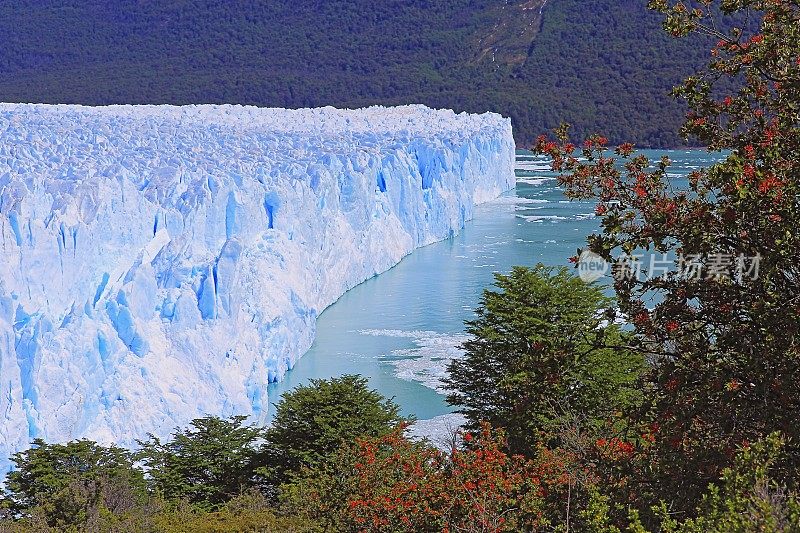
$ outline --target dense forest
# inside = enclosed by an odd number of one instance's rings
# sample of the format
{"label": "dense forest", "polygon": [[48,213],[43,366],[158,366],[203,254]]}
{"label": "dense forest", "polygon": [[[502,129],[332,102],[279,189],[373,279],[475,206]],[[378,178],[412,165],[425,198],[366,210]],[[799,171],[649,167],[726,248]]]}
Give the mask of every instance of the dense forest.
{"label": "dense forest", "polygon": [[660,17],[646,11],[645,0],[548,0],[403,0],[331,0],[260,1],[188,0],[177,2],[124,2],[116,0],[14,1],[0,2],[0,101],[99,104],[130,103],[229,103],[290,107],[419,103],[471,112],[496,111],[513,118],[517,141],[522,145],[565,120],[573,123],[576,137],[603,130],[613,141],[632,140],[643,146],[672,146],[682,143],[676,133],[685,111],[667,96],[669,89],[706,60],[708,48],[695,40],[675,41],[659,31]]}

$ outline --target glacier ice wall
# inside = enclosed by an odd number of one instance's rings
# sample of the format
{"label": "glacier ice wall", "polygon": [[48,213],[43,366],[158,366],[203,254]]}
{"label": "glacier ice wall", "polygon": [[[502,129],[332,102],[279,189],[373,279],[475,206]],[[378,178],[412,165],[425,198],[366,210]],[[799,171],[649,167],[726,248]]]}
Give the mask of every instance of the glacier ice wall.
{"label": "glacier ice wall", "polygon": [[332,109],[281,110],[231,106],[115,106],[103,108],[2,104],[0,113],[0,462],[38,436],[53,442],[82,437],[130,445],[148,432],[162,434],[203,414],[264,416],[267,408],[266,384],[279,379],[313,343],[316,316],[352,286],[393,266],[415,248],[453,235],[472,215],[474,205],[513,187],[514,148],[510,122],[495,114],[469,115],[414,106],[347,111]]}

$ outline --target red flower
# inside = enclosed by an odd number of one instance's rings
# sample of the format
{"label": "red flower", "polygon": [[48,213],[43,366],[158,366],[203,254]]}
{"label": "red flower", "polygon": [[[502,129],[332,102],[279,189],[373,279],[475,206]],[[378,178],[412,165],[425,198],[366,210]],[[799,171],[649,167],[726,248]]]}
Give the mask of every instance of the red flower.
{"label": "red flower", "polygon": [[671,320],[666,323],[666,330],[671,333],[679,329],[679,324],[676,320]]}
{"label": "red flower", "polygon": [[772,190],[778,188],[782,185],[781,181],[773,175],[768,175],[759,185],[759,191],[762,193],[767,193]]}
{"label": "red flower", "polygon": [[617,153],[622,156],[625,157],[629,156],[634,150],[634,145],[631,143],[624,143],[617,148]]}

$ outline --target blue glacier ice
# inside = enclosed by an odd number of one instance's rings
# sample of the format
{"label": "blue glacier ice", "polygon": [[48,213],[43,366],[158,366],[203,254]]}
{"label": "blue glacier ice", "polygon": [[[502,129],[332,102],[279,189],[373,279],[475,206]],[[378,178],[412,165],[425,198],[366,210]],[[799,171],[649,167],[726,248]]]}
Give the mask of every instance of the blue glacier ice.
{"label": "blue glacier ice", "polygon": [[289,110],[231,106],[131,106],[91,107],[0,104],[0,468],[10,453],[27,447],[33,437],[59,442],[82,437],[128,445],[149,432],[161,435],[203,414],[266,416],[267,383],[281,379],[313,342],[316,316],[351,287],[393,266],[414,249],[455,234],[472,215],[474,206],[513,187],[514,146],[510,121],[495,114],[471,115],[416,106],[354,110],[319,109]]}

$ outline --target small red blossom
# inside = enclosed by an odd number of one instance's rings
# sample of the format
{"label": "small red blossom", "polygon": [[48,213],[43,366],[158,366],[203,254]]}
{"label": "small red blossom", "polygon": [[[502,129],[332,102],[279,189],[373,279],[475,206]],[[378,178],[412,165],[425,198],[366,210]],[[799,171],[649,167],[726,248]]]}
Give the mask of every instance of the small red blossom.
{"label": "small red blossom", "polygon": [[679,324],[676,320],[671,320],[666,323],[665,327],[667,331],[671,333],[679,329]]}
{"label": "small red blossom", "polygon": [[767,193],[782,186],[782,182],[775,176],[770,174],[764,179],[760,182],[759,187],[759,191],[762,193]]}
{"label": "small red blossom", "polygon": [[631,143],[624,143],[618,147],[618,150],[621,155],[626,156],[630,155],[634,150],[634,145]]}

